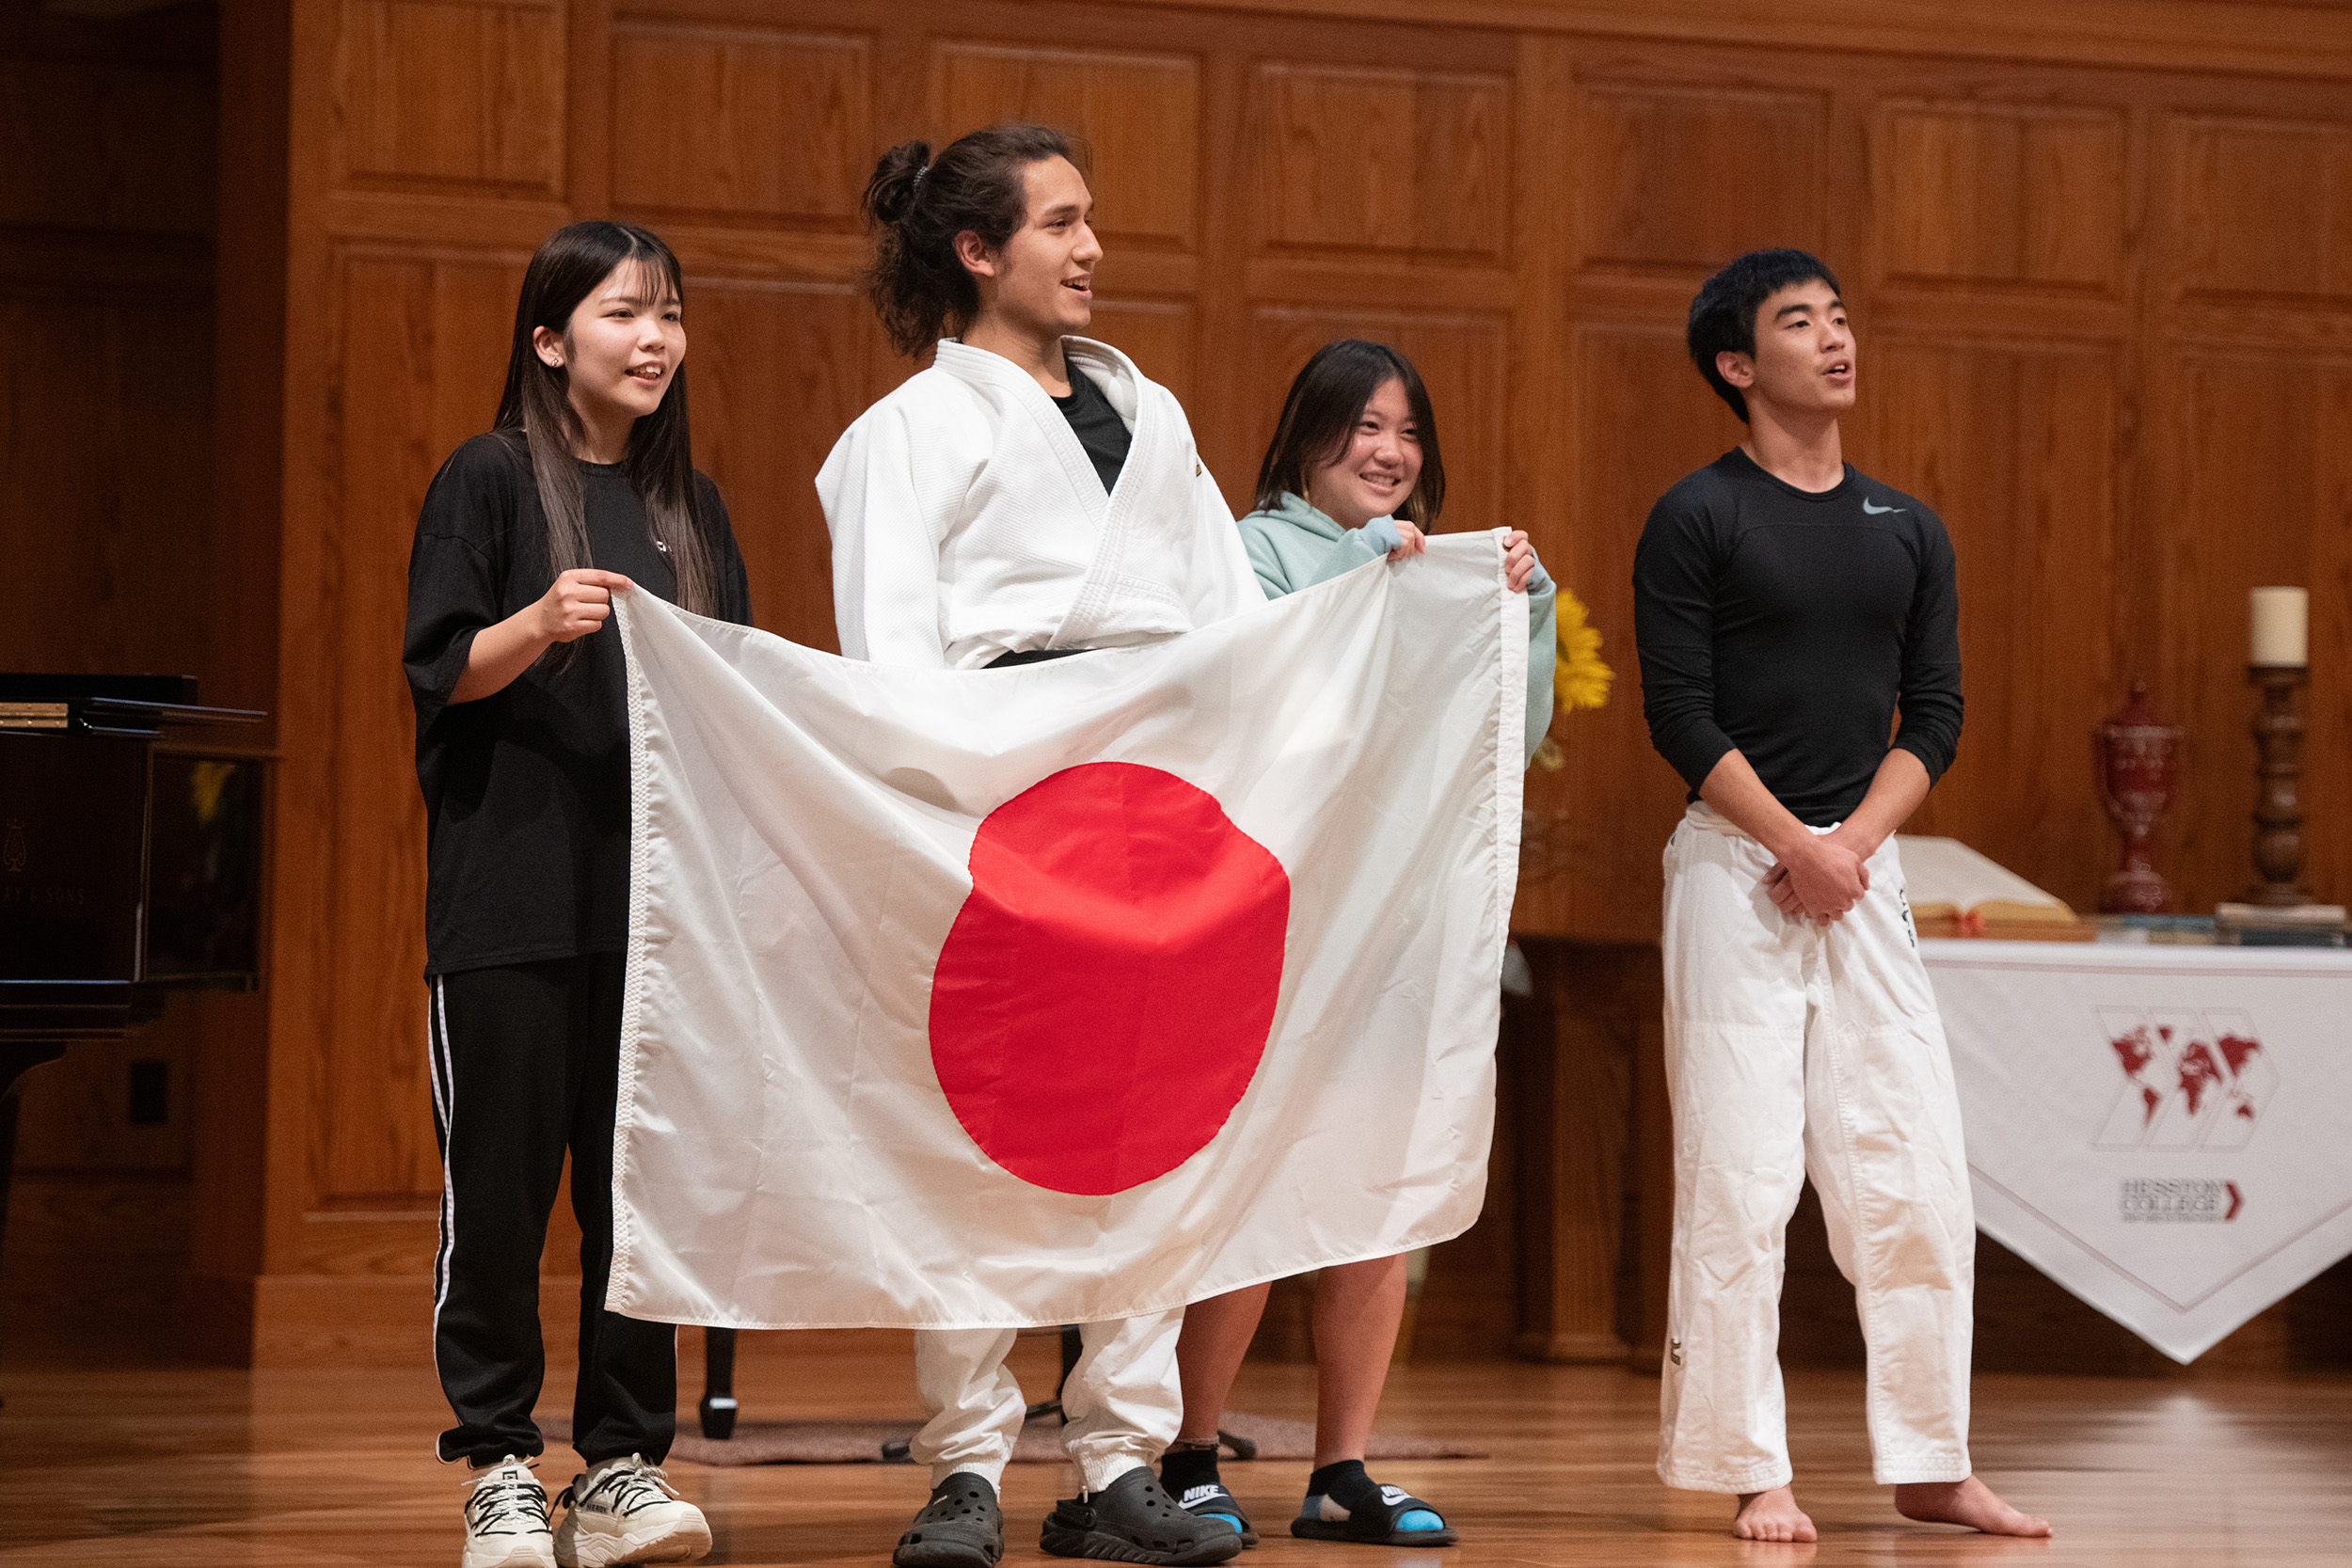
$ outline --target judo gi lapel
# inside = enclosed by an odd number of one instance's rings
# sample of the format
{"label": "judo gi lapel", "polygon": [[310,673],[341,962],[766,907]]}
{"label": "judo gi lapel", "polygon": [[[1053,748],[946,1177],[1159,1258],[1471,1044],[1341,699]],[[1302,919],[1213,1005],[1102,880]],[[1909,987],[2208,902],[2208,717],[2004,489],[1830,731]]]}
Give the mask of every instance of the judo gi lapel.
{"label": "judo gi lapel", "polygon": [[[1117,606],[1143,600],[1160,603],[1189,622],[1189,610],[1175,586],[1187,576],[1182,556],[1190,533],[1194,475],[1183,470],[1190,443],[1178,443],[1173,398],[1145,379],[1128,357],[1109,345],[1073,337],[1064,340],[1073,369],[1095,379],[1131,428],[1131,449],[1109,498],[1102,536],[1085,581],[1055,638],[1057,646],[1084,646],[1095,637],[1104,616]],[[1151,560],[1155,544],[1177,556],[1175,562]]]}
{"label": "judo gi lapel", "polygon": [[1031,375],[1008,359],[990,351],[971,348],[953,339],[942,339],[937,347],[934,365],[948,373],[989,389],[1022,413],[1053,453],[1059,472],[1068,485],[1073,505],[1085,515],[1100,519],[1108,500],[1091,462],[1058,406]]}
{"label": "judo gi lapel", "polygon": [[[1188,442],[1183,440],[1171,396],[1144,378],[1127,356],[1105,344],[1073,337],[1064,340],[1075,372],[1090,374],[1131,429],[1130,451],[1113,490],[1106,497],[1093,465],[1059,408],[1034,378],[1002,356],[949,340],[940,341],[935,366],[988,390],[1028,421],[1052,453],[1077,510],[1099,522],[1100,531],[1091,563],[1053,639],[1054,646],[1085,646],[1098,634],[1105,616],[1124,605],[1128,621],[1138,600],[1164,607],[1182,626],[1190,624],[1190,613],[1176,585],[1184,579],[1181,556],[1188,533],[1192,497]],[[1175,572],[1139,557],[1156,533],[1180,559]]]}

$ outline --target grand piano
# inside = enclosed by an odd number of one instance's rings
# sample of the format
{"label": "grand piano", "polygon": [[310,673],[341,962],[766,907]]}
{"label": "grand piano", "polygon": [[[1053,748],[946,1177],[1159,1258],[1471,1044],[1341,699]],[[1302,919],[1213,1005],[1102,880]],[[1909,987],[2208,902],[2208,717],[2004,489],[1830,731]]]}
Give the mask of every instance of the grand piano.
{"label": "grand piano", "polygon": [[264,714],[199,705],[193,677],[19,674],[0,674],[0,1234],[4,1234],[22,1075],[87,1039],[117,1037],[160,1011],[167,990],[183,988],[250,989],[258,983],[262,886],[264,758],[228,742]]}

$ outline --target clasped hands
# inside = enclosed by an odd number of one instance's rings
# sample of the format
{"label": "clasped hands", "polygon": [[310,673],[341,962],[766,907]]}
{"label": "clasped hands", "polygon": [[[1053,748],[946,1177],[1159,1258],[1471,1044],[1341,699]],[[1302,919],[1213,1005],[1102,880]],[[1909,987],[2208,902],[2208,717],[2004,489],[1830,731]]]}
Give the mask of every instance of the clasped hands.
{"label": "clasped hands", "polygon": [[[1513,530],[1505,538],[1506,582],[1512,592],[1524,592],[1534,568],[1535,557],[1528,535],[1522,531]],[[1394,561],[1424,553],[1426,549],[1426,535],[1413,523],[1400,517],[1391,517],[1391,521],[1403,541],[1401,545],[1389,552],[1389,559]]]}
{"label": "clasped hands", "polygon": [[1867,862],[1877,847],[1862,843],[1861,836],[1842,828],[1826,834],[1809,834],[1796,852],[1780,860],[1764,879],[1764,889],[1774,905],[1787,916],[1828,924],[1848,914],[1871,885]]}

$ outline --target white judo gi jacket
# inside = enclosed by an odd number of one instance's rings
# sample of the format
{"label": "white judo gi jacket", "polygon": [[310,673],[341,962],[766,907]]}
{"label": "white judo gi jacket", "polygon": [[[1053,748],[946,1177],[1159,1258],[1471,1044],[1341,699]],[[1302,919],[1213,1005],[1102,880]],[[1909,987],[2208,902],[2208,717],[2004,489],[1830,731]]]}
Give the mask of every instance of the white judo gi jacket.
{"label": "white judo gi jacket", "polygon": [[1107,648],[1162,641],[1264,602],[1232,516],[1201,462],[1179,402],[1109,345],[1073,337],[1063,340],[1073,370],[1093,379],[1131,429],[1131,451],[1109,495],[1057,404],[1025,370],[998,355],[943,339],[933,362],[868,409],[840,437],[815,482],[832,532],[835,613],[844,656],[887,665],[976,669],[1009,652],[1051,648]]}

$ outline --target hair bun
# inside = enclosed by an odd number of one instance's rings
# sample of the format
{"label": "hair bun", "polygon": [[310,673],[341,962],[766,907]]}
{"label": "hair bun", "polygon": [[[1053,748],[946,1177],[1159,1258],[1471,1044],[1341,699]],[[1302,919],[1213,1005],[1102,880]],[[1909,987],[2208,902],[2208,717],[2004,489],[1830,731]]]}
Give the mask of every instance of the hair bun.
{"label": "hair bun", "polygon": [[866,189],[864,205],[868,216],[877,223],[895,224],[902,220],[911,209],[923,177],[931,161],[930,144],[919,140],[903,143],[890,149],[878,163]]}

